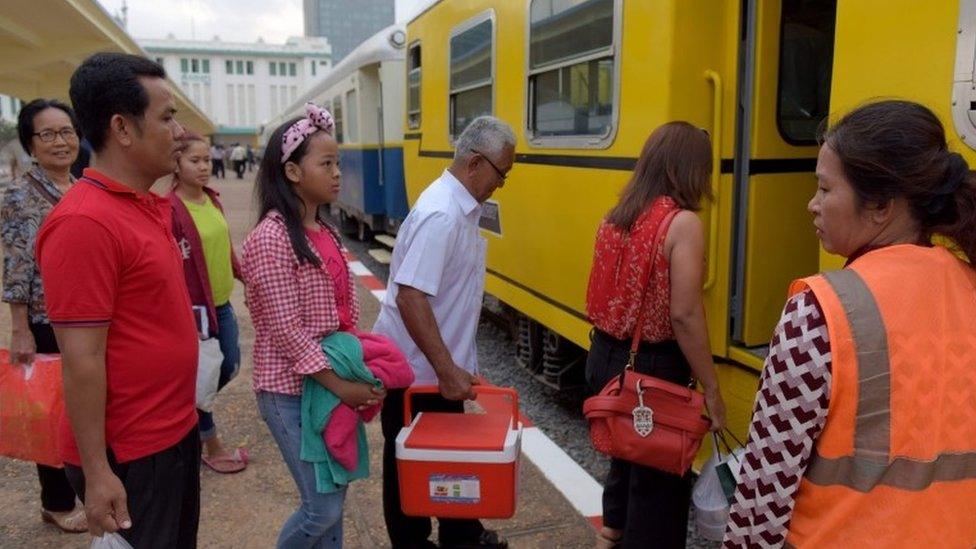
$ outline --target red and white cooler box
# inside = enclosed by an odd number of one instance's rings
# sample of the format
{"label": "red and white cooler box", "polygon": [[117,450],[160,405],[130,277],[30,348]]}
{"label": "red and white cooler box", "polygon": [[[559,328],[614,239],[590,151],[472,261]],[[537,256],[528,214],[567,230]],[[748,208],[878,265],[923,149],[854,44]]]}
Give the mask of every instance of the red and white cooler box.
{"label": "red and white cooler box", "polygon": [[396,438],[396,454],[402,510],[406,515],[451,518],[509,518],[514,516],[517,498],[522,429],[518,413],[518,398],[514,389],[489,386],[473,386],[478,395],[505,395],[511,399],[511,411],[498,411],[492,407],[486,414],[421,412],[412,418],[411,397],[417,394],[432,394],[440,392],[436,386],[410,387],[404,394],[405,425]]}

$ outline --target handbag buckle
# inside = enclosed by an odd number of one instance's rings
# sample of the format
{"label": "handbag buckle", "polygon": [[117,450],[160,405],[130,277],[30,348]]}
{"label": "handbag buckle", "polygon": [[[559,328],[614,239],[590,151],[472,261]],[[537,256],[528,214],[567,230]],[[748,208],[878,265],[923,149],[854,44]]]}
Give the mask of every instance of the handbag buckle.
{"label": "handbag buckle", "polygon": [[636,391],[638,399],[638,405],[632,410],[634,429],[641,437],[647,437],[653,430],[654,426],[652,409],[644,405],[643,398],[643,390],[640,378],[636,382]]}

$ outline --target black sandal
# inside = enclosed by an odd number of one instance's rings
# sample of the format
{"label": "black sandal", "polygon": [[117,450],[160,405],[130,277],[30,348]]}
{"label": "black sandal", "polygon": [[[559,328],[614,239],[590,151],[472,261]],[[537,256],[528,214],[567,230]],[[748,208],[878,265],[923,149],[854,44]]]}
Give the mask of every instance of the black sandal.
{"label": "black sandal", "polygon": [[496,531],[484,529],[477,540],[467,542],[451,543],[441,543],[441,549],[505,549],[509,546],[507,540],[500,536]]}

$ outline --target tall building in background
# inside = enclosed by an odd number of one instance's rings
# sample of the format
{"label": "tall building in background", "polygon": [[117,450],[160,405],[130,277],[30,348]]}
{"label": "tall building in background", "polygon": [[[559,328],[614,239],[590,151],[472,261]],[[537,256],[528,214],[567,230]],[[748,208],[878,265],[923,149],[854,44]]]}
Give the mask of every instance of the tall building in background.
{"label": "tall building in background", "polygon": [[224,42],[216,39],[209,41],[179,40],[171,37],[166,39],[139,39],[138,43],[152,58],[164,66],[168,75],[194,104],[216,123],[217,131],[213,136],[214,142],[230,143],[241,142],[256,144],[263,123],[279,114],[332,69],[331,48],[327,38],[312,38],[292,37],[282,44]]}
{"label": "tall building in background", "polygon": [[303,0],[305,36],[315,36],[326,37],[332,46],[333,62],[337,63],[362,42],[384,28],[394,23],[394,0]]}

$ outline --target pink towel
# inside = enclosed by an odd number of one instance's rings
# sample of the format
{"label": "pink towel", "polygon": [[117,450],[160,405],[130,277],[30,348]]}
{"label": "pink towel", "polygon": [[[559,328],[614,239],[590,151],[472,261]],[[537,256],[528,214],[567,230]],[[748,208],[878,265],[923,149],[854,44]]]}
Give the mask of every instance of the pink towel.
{"label": "pink towel", "polygon": [[[409,387],[414,380],[414,374],[405,357],[393,341],[382,335],[368,332],[352,331],[357,337],[362,345],[364,362],[367,367],[386,389],[397,389]],[[358,451],[356,435],[356,429],[360,420],[369,422],[381,411],[381,403],[358,412],[345,404],[341,404],[334,409],[323,433],[323,438],[327,449],[334,459],[350,472],[356,468],[358,460]]]}

